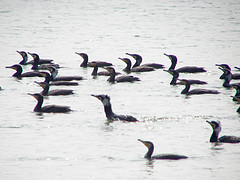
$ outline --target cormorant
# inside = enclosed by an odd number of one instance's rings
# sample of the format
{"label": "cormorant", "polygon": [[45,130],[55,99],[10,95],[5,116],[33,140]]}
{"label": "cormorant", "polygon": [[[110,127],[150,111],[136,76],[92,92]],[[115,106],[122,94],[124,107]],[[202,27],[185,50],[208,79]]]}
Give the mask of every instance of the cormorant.
{"label": "cormorant", "polygon": [[172,160],[187,159],[188,157],[184,155],[172,154],[163,154],[152,156],[154,149],[154,144],[152,142],[148,141],[144,141],[140,139],[137,140],[141,142],[148,148],[148,152],[145,154],[144,158],[151,160],[157,159],[164,160]]}
{"label": "cormorant", "polygon": [[196,89],[190,90],[190,85],[189,81],[185,79],[181,79],[180,82],[180,84],[185,85],[185,87],[182,91],[181,94],[192,95],[207,94],[219,94],[220,92],[216,90],[200,89]]}
{"label": "cormorant", "polygon": [[119,82],[117,83],[122,82],[130,82],[139,81],[141,80],[137,77],[131,76],[122,76],[115,78],[116,74],[115,69],[112,67],[107,67],[105,68],[108,72],[109,70],[110,76],[107,81],[112,82],[110,83]]}
{"label": "cormorant", "polygon": [[36,84],[40,85],[43,89],[43,90],[40,94],[43,96],[52,96],[65,95],[69,95],[74,94],[73,91],[74,90],[66,89],[60,89],[50,90],[49,92],[49,84],[45,82],[37,82],[35,81]]}
{"label": "cormorant", "polygon": [[91,96],[95,97],[100,100],[103,104],[105,113],[108,120],[113,120],[111,121],[118,120],[132,122],[136,122],[138,121],[135,117],[127,115],[118,115],[113,112],[112,109],[110,101],[110,97],[107,95],[95,95],[91,94]]}
{"label": "cormorant", "polygon": [[240,84],[235,84],[231,86],[236,90],[236,92],[232,99],[234,101],[238,101],[237,98],[240,98]]}
{"label": "cormorant", "polygon": [[136,54],[125,53],[128,55],[132,57],[136,60],[136,62],[133,66],[132,68],[142,65],[140,66],[146,66],[151,67],[155,69],[160,69],[164,68],[164,65],[156,63],[149,63],[141,65],[142,61],[142,57],[140,55]]}
{"label": "cormorant", "polygon": [[40,69],[44,70],[48,70],[46,69],[50,66],[53,66],[57,68],[59,68],[59,66],[60,65],[51,63],[49,64],[45,64],[39,65],[40,59],[38,54],[34,53],[30,53],[28,51],[28,55],[29,54],[33,57],[33,65],[31,69],[36,70]]}
{"label": "cormorant", "polygon": [[49,66],[48,69],[51,74],[51,81],[68,81],[79,80],[83,80],[83,77],[81,76],[57,76],[58,72],[58,71],[55,67],[51,66]]}
{"label": "cormorant", "polygon": [[[170,85],[174,85],[178,84],[177,81],[179,76],[179,72],[175,70],[172,69],[168,70],[162,70],[165,71],[172,75],[173,78],[172,79],[170,83]],[[189,85],[196,84],[207,84],[207,82],[198,80],[189,80],[187,81],[191,84]]]}
{"label": "cormorant", "polygon": [[193,73],[206,72],[206,71],[203,67],[189,66],[182,67],[178,69],[175,69],[177,62],[177,57],[174,55],[168,55],[164,53],[164,55],[165,55],[170,59],[172,64],[171,65],[169,69],[169,70],[171,69],[175,70],[174,69],[180,73]]}
{"label": "cormorant", "polygon": [[[221,67],[218,69],[228,69],[231,73],[231,69],[229,65],[225,64],[216,64],[216,66]],[[232,79],[240,79],[240,73],[235,73],[233,74],[232,75]],[[223,73],[220,77],[220,79],[225,79],[225,75],[226,76],[224,72]]]}
{"label": "cormorant", "polygon": [[126,73],[137,72],[145,72],[154,71],[154,68],[149,66],[138,66],[131,69],[131,67],[132,63],[131,63],[130,59],[126,58],[118,58],[127,64],[127,66],[122,70],[126,72]]}
{"label": "cormorant", "polygon": [[211,121],[205,121],[210,124],[213,129],[213,132],[210,138],[210,142],[215,142],[230,143],[239,143],[240,141],[240,137],[232,136],[223,136],[219,138],[218,139],[219,135],[219,134],[221,130],[221,126],[220,121],[213,121],[209,122]]}
{"label": "cormorant", "polygon": [[44,99],[42,95],[38,93],[33,94],[27,93],[32,96],[37,100],[37,104],[34,109],[34,112],[38,112],[53,113],[66,113],[71,111],[70,107],[68,106],[51,105],[49,105],[42,107],[43,101]]}
{"label": "cormorant", "polygon": [[19,78],[19,79],[23,77],[42,77],[42,76],[39,72],[35,71],[33,71],[22,73],[23,71],[23,69],[21,65],[17,64],[14,65],[5,67],[8,68],[16,70],[16,73],[15,73],[11,76],[15,77]]}
{"label": "cormorant", "polygon": [[225,78],[222,86],[228,88],[230,88],[234,85],[240,85],[240,83],[238,83],[230,84],[230,83],[232,79],[232,74],[230,70],[219,67],[219,69],[221,69],[224,73]]}
{"label": "cormorant", "polygon": [[[23,65],[32,64],[34,63],[34,60],[28,61],[28,56],[26,52],[24,51],[17,51],[22,57],[23,59],[19,64]],[[40,59],[38,63],[39,65],[42,64],[52,64],[53,62],[53,60],[51,59]]]}
{"label": "cormorant", "polygon": [[62,81],[55,81],[50,83],[51,79],[51,77],[49,73],[47,72],[40,72],[41,76],[44,77],[45,77],[45,81],[43,82],[45,82],[52,86],[62,86],[60,85],[69,86],[76,86],[79,84],[76,82]]}
{"label": "cormorant", "polygon": [[93,67],[93,64],[91,63],[98,63],[98,66],[101,67],[108,66],[112,66],[112,63],[110,63],[102,61],[98,61],[88,62],[88,55],[85,53],[81,53],[75,52],[75,54],[77,54],[81,56],[83,58],[83,62],[81,63],[80,67],[85,67],[83,68],[89,67]]}

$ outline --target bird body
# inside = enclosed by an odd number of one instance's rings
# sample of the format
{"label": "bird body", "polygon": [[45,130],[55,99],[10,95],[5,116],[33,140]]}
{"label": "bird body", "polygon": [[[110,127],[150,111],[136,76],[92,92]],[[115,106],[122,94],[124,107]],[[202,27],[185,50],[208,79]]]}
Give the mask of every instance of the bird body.
{"label": "bird body", "polygon": [[58,72],[58,71],[55,67],[49,66],[51,67],[48,67],[49,72],[50,70],[51,76],[50,74],[51,81],[71,81],[76,80],[80,81],[78,80],[83,80],[83,77],[81,76],[57,76]]}
{"label": "bird body", "polygon": [[174,55],[168,55],[164,53],[164,55],[165,55],[170,59],[172,64],[171,65],[169,69],[169,70],[172,69],[178,71],[180,73],[193,73],[206,72],[206,70],[202,67],[191,66],[187,66],[176,69],[175,69],[177,62],[177,57]]}
{"label": "bird body", "polygon": [[75,54],[77,54],[83,58],[83,62],[81,63],[80,67],[85,67],[83,68],[90,67],[94,67],[94,63],[97,63],[99,67],[112,66],[112,63],[107,62],[103,61],[98,61],[88,62],[88,55],[85,53],[81,53],[75,52]]}
{"label": "bird body", "polygon": [[[169,70],[163,70],[165,71],[172,75],[172,79],[170,83],[170,85],[177,85],[178,84],[177,81],[179,76],[179,72],[175,70],[171,69]],[[208,83],[204,81],[196,80],[188,79],[188,81],[190,85],[195,84],[206,84]]]}
{"label": "bird body", "polygon": [[52,113],[66,113],[71,111],[70,107],[68,106],[51,105],[49,105],[42,107],[43,102],[43,98],[44,99],[42,95],[38,93],[32,94],[29,93],[29,95],[33,96],[37,101],[37,104],[34,109],[34,112]]}
{"label": "bird body", "polygon": [[112,67],[107,67],[105,68],[110,74],[110,76],[107,81],[112,82],[110,83],[119,82],[117,83],[122,82],[130,82],[139,81],[141,80],[137,77],[131,76],[122,76],[115,78],[116,74],[115,69]]}
{"label": "bird body", "polygon": [[200,89],[196,89],[190,90],[190,85],[189,81],[185,79],[181,79],[180,82],[180,84],[185,85],[185,87],[182,91],[181,94],[192,95],[208,94],[219,94],[220,92],[216,90]]}
{"label": "bird body", "polygon": [[106,95],[94,95],[92,94],[91,96],[95,97],[100,100],[103,104],[105,113],[108,120],[113,120],[111,121],[118,120],[130,122],[136,122],[138,121],[135,117],[127,115],[119,115],[115,114],[112,110],[112,107],[110,101],[110,97]]}
{"label": "bird body", "polygon": [[221,131],[221,125],[220,121],[205,121],[210,124],[213,130],[213,132],[210,138],[210,142],[213,142],[211,143],[215,142],[230,143],[239,143],[240,141],[240,137],[232,136],[226,136],[226,135],[219,138],[219,134]]}
{"label": "bird body", "polygon": [[44,96],[54,96],[65,95],[69,95],[74,94],[73,91],[74,90],[66,89],[58,89],[50,90],[49,92],[49,84],[45,82],[36,82],[35,80],[35,84],[36,83],[42,87],[43,89],[43,90],[40,94]]}
{"label": "bird body", "polygon": [[142,57],[138,54],[134,54],[126,53],[128,55],[134,58],[136,61],[134,65],[131,67],[134,68],[139,66],[152,67],[154,69],[160,69],[164,68],[164,65],[156,63],[148,63],[141,65],[142,61]]}
{"label": "bird body", "polygon": [[145,154],[144,158],[151,160],[157,159],[164,160],[164,159],[167,160],[172,160],[187,159],[188,157],[184,155],[172,154],[163,154],[152,156],[154,149],[154,144],[152,142],[148,141],[144,141],[140,139],[137,140],[141,142],[148,148],[148,150],[146,154]]}
{"label": "bird body", "polygon": [[132,68],[131,67],[132,63],[131,63],[130,59],[126,58],[118,58],[127,64],[127,66],[122,70],[126,72],[126,73],[137,72],[145,72],[154,71],[154,68],[149,66],[139,66]]}
{"label": "bird body", "polygon": [[16,64],[14,65],[5,67],[8,68],[16,70],[16,73],[15,73],[11,76],[15,77],[19,78],[19,79],[23,77],[42,77],[40,73],[36,71],[33,71],[22,73],[23,71],[22,66],[20,64]]}
{"label": "bird body", "polygon": [[[20,62],[19,63],[19,64],[24,65],[32,64],[33,65],[34,64],[34,60],[28,61],[28,56],[26,52],[24,51],[16,51],[22,56],[23,60]],[[44,64],[52,64],[53,60],[51,59],[39,59],[38,65],[39,63],[39,65]]]}

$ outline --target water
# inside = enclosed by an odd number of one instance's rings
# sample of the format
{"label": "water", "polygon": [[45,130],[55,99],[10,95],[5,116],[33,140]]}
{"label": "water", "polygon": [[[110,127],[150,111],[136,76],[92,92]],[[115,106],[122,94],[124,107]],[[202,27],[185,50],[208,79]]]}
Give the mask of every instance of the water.
{"label": "water", "polygon": [[[163,1],[128,1],[124,0],[112,1],[72,1],[20,1],[0,1],[1,27],[0,31],[1,41],[1,69],[0,73],[2,90],[0,91],[1,107],[0,127],[1,145],[0,153],[1,179],[161,179],[219,179],[238,179],[240,174],[238,168],[240,157],[238,144],[221,144],[217,146],[208,142],[212,131],[206,120],[220,120],[223,126],[221,134],[234,135],[239,135],[239,114],[235,112],[239,105],[232,101],[230,97],[236,92],[232,89],[226,89],[222,87],[221,72],[215,67],[215,63],[227,63],[232,67],[240,65],[238,60],[240,44],[239,1]],[[126,83],[110,85],[103,76],[93,80],[91,76],[91,68],[83,69],[79,67],[81,60],[74,52],[85,52],[89,54],[91,60],[105,60],[113,63],[117,71],[121,71],[126,65],[117,57],[126,57],[125,52],[142,54],[143,62],[158,62],[170,67],[170,60],[162,54],[176,54],[179,60],[177,67],[188,65],[204,66],[208,71],[207,73],[181,75],[181,78],[187,78],[204,80],[208,82],[204,87],[221,91],[220,95],[204,95],[187,98],[180,94],[182,86],[170,86],[171,75],[161,70],[147,73],[136,74],[142,81],[130,84]],[[69,105],[74,111],[69,114],[48,114],[38,115],[32,111],[36,103],[35,99],[26,94],[40,92],[41,88],[32,81],[42,81],[42,78],[27,78],[20,80],[11,77],[13,71],[4,67],[18,63],[21,59],[16,50],[21,50],[38,53],[42,58],[52,58],[64,68],[59,70],[59,75],[81,75],[87,79],[80,82],[78,87],[63,87],[73,89],[76,94],[66,97],[50,97],[45,99],[44,105],[50,104]],[[119,122],[107,123],[101,102],[89,94],[108,94],[111,98],[113,109],[116,113],[132,115],[139,119],[140,123],[127,123]],[[162,153],[175,153],[188,155],[190,159],[177,161],[159,161],[149,162],[143,158],[147,150],[141,143],[137,141],[138,138],[152,141],[155,145],[155,154]],[[30,66],[25,66],[24,71],[30,70]],[[203,87],[195,85],[195,88]]]}

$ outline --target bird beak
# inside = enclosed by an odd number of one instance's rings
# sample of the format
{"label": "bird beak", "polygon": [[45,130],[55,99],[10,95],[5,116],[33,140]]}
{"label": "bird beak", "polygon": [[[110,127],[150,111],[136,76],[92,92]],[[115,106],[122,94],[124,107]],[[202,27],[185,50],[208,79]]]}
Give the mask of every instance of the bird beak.
{"label": "bird beak", "polygon": [[212,126],[214,125],[210,122],[211,121],[206,120],[206,122]]}
{"label": "bird beak", "polygon": [[30,95],[34,97],[36,100],[37,98],[35,95],[35,94],[28,93],[28,95]]}
{"label": "bird beak", "polygon": [[169,55],[165,53],[164,54],[164,55],[169,57]]}
{"label": "bird beak", "polygon": [[92,96],[100,100],[100,97],[99,99],[98,95],[91,94],[91,96]]}
{"label": "bird beak", "polygon": [[15,69],[16,71],[16,68],[11,66],[6,66],[5,68]]}

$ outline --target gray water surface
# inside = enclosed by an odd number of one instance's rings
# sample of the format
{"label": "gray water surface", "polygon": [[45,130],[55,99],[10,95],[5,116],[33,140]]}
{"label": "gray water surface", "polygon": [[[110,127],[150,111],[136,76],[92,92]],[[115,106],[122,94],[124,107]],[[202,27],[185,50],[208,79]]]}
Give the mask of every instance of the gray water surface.
{"label": "gray water surface", "polygon": [[[240,105],[232,101],[230,96],[235,94],[235,90],[222,88],[223,81],[219,79],[221,72],[214,64],[219,63],[227,63],[232,67],[239,66],[240,46],[239,40],[240,34],[240,2],[235,0],[223,1],[172,1],[160,0],[138,1],[116,0],[110,1],[98,0],[88,1],[84,0],[32,1],[21,0],[15,1],[6,1],[0,0],[0,19],[1,25],[0,32],[1,46],[0,75],[1,79],[0,104],[1,113],[0,122],[0,169],[1,179],[138,179],[239,179],[239,174],[240,151],[239,144],[210,144],[209,140],[212,130],[206,121],[219,120],[222,124],[222,134],[240,136],[239,115],[236,111]],[[197,79],[207,81],[207,86],[195,85],[191,88],[205,88],[218,90],[222,94],[214,95],[200,95],[187,98],[181,94],[182,86],[170,86],[171,75],[161,70],[133,75],[138,76],[142,81],[134,83],[109,84],[106,77],[99,77],[94,80],[91,76],[92,68],[83,69],[79,67],[82,60],[75,52],[86,52],[91,60],[105,60],[113,63],[116,70],[121,72],[125,65],[118,57],[127,57],[126,53],[136,53],[142,55],[144,63],[152,62],[164,64],[167,69],[170,65],[170,60],[162,53],[175,54],[179,60],[177,67],[188,65],[204,66],[207,72],[195,74],[180,74],[181,78]],[[24,78],[20,80],[11,77],[14,71],[4,67],[20,62],[21,58],[15,50],[21,50],[38,53],[41,58],[53,59],[63,67],[59,71],[59,75],[80,75],[86,78],[79,86],[67,87],[52,87],[52,89],[61,88],[69,88],[74,90],[75,94],[70,96],[52,97],[45,98],[44,105],[53,104],[72,106],[73,112],[66,114],[45,114],[39,115],[32,111],[37,101],[26,93],[40,92],[41,88],[33,81],[42,81],[42,78]],[[106,94],[110,96],[114,112],[118,114],[128,114],[136,117],[141,122],[135,123],[129,123],[119,122],[107,123],[103,108],[102,103],[89,94]],[[150,162],[143,158],[147,148],[136,139],[151,140],[155,145],[155,154],[164,153],[174,153],[187,155],[189,159],[176,161],[154,161]],[[30,71],[31,66],[24,66],[24,71]]]}

